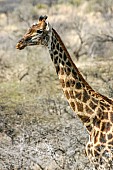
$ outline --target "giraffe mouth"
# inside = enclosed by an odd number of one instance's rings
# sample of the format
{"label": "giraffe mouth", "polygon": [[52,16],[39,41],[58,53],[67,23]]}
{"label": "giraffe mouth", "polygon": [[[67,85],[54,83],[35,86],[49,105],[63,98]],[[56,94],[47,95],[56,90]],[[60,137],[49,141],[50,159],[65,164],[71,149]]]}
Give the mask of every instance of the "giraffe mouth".
{"label": "giraffe mouth", "polygon": [[17,44],[16,47],[16,49],[22,50],[23,49],[27,46],[39,45],[38,44],[38,42],[36,41],[32,41],[32,39],[30,38],[25,40],[23,37]]}
{"label": "giraffe mouth", "polygon": [[16,48],[17,49],[21,50],[25,48],[26,46],[27,45],[23,45],[19,43],[17,43]]}
{"label": "giraffe mouth", "polygon": [[27,45],[26,40],[25,42],[24,38],[23,38],[17,43],[16,48],[20,50],[24,49]]}

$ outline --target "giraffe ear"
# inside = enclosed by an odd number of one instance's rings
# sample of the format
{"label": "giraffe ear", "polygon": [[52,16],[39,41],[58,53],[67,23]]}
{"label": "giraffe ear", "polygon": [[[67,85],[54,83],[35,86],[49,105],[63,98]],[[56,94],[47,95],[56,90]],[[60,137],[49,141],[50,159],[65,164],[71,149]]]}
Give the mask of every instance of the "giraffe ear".
{"label": "giraffe ear", "polygon": [[48,18],[45,14],[44,19],[46,20]]}
{"label": "giraffe ear", "polygon": [[46,31],[49,31],[50,29],[50,25],[47,21],[46,23],[47,24],[46,27]]}

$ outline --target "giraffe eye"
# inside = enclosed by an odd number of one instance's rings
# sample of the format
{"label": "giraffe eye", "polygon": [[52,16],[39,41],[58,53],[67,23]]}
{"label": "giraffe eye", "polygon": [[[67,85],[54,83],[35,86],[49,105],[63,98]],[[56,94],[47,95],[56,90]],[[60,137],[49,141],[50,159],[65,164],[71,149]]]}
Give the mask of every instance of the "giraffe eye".
{"label": "giraffe eye", "polygon": [[44,30],[37,30],[37,33],[41,34],[43,31]]}

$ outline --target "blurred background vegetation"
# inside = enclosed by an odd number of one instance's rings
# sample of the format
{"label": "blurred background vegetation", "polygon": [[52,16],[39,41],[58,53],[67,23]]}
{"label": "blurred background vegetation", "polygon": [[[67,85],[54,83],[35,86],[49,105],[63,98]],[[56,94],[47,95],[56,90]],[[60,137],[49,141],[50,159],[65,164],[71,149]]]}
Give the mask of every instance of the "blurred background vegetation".
{"label": "blurred background vegetation", "polygon": [[15,46],[18,41],[24,34],[31,24],[38,21],[38,17],[41,15],[47,15],[50,23],[57,31],[60,35],[66,46],[73,60],[81,72],[88,83],[97,91],[109,97],[113,97],[113,15],[113,0],[32,0],[0,0],[0,170],[11,169],[33,169],[58,170],[84,170],[91,169],[88,161],[84,154],[85,144],[87,140],[87,133],[80,122],[69,107],[63,94],[56,74],[47,49],[40,47],[28,47],[21,51],[16,50]]}

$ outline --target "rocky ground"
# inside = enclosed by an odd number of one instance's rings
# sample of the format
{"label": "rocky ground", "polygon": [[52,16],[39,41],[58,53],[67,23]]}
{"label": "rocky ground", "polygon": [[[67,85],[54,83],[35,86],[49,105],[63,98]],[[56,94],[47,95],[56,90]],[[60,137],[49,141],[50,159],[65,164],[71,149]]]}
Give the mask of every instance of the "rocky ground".
{"label": "rocky ground", "polygon": [[[37,19],[40,14],[48,14],[49,18],[48,19],[60,34],[74,61],[86,79],[93,88],[101,93],[110,97],[113,97],[113,58],[110,51],[109,53],[106,47],[106,53],[111,55],[108,57],[97,57],[95,58],[84,55],[77,61],[72,51],[76,45],[77,38],[76,31],[69,26],[72,25],[74,16],[78,13],[80,16],[84,15],[79,12],[80,7],[78,8],[68,5],[59,5],[48,8],[45,4],[37,5],[37,8],[33,7],[28,4],[28,15],[25,14],[25,4],[21,3],[14,11],[10,12],[7,19],[6,14],[1,14],[0,17],[0,170],[76,170],[93,170],[85,154],[85,146],[88,140],[88,134],[80,121],[70,108],[64,96],[52,63],[49,56],[48,50],[41,47],[37,48],[38,47],[27,48],[21,51],[15,49],[16,44],[17,42],[25,32],[29,24],[37,20],[31,17],[37,15]],[[102,17],[96,13],[92,15],[91,13],[86,13],[88,19],[91,23],[100,21],[105,24]],[[84,4],[80,9],[85,9]],[[75,35],[75,40],[72,39]],[[109,46],[111,49],[112,43]]]}

